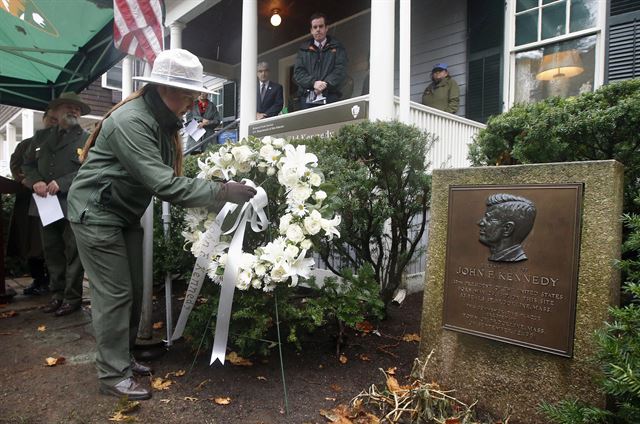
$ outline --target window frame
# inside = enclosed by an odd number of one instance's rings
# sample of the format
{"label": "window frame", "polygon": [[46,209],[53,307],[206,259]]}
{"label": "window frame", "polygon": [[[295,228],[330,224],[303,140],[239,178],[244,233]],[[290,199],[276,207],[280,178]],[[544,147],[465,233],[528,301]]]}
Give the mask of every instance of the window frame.
{"label": "window frame", "polygon": [[545,5],[540,4],[542,0],[538,0],[538,24],[537,41],[516,46],[516,16],[530,11],[534,8],[516,13],[516,0],[507,0],[505,11],[505,30],[504,57],[508,58],[505,62],[506,68],[504,74],[509,76],[503,82],[503,100],[506,111],[513,106],[515,98],[515,88],[516,54],[525,51],[542,48],[549,45],[596,34],[596,40],[593,90],[597,89],[604,84],[605,58],[605,30],[608,7],[608,2],[598,0],[598,14],[595,25],[591,28],[581,30],[574,32],[568,32],[570,23],[570,12],[571,0],[566,2],[565,26],[566,30],[565,34],[550,38],[540,40],[542,24],[541,14],[543,8],[556,4],[563,0],[557,0]]}

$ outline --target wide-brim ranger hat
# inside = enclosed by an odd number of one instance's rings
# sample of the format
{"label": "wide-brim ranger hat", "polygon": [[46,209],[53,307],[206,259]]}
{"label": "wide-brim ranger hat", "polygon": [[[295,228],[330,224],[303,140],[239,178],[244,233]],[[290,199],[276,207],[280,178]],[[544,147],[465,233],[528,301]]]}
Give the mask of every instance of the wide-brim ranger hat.
{"label": "wide-brim ranger hat", "polygon": [[174,87],[197,92],[210,92],[205,87],[203,83],[203,66],[197,57],[188,51],[183,49],[171,49],[160,52],[157,56],[154,62],[150,76],[134,77],[133,79],[154,84]]}
{"label": "wide-brim ranger hat", "polygon": [[63,92],[60,96],[49,103],[46,109],[47,111],[55,109],[58,106],[65,103],[68,103],[79,106],[81,110],[81,115],[86,115],[91,112],[91,108],[87,104],[83,102],[79,95],[74,92]]}

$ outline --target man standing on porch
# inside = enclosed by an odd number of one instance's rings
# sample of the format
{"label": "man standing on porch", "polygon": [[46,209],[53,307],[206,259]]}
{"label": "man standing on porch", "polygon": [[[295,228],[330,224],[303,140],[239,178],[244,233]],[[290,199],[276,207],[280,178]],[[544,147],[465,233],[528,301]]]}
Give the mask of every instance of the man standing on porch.
{"label": "man standing on porch", "polygon": [[459,88],[457,82],[449,75],[447,63],[438,63],[433,68],[431,74],[432,81],[425,90],[422,97],[422,104],[431,107],[451,113],[456,113],[459,106]]}
{"label": "man standing on porch", "polygon": [[334,38],[327,36],[328,25],[326,16],[321,13],[315,13],[310,18],[312,39],[305,41],[298,51],[294,69],[294,79],[298,87],[298,95],[300,99],[300,108],[304,109],[334,102],[341,98],[340,87],[345,79],[348,59],[344,48],[340,42]]}
{"label": "man standing on porch", "polygon": [[256,119],[258,120],[269,117],[277,116],[283,108],[283,89],[282,85],[269,80],[269,64],[266,62],[260,62],[257,66],[257,75],[259,82],[257,96],[257,112]]}

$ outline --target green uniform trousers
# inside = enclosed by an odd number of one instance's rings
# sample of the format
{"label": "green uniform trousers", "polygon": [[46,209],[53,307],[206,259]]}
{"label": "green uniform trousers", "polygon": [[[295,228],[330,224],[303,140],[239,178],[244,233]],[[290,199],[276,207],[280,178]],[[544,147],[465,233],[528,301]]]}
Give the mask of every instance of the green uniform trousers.
{"label": "green uniform trousers", "polygon": [[80,304],[82,300],[82,287],[84,272],[80,257],[79,258],[74,234],[67,219],[61,219],[50,224],[42,228],[42,236],[45,260],[49,271],[50,281],[50,288],[53,299],[63,300],[63,302],[76,306]]}
{"label": "green uniform trousers", "polygon": [[72,223],[72,228],[76,236],[79,253],[89,278],[91,290],[92,319],[97,345],[96,365],[99,379],[104,384],[113,386],[123,380],[132,376],[131,365],[131,352],[137,336],[141,310],[143,286],[142,269],[142,253],[143,231],[139,225],[130,227],[91,225]]}

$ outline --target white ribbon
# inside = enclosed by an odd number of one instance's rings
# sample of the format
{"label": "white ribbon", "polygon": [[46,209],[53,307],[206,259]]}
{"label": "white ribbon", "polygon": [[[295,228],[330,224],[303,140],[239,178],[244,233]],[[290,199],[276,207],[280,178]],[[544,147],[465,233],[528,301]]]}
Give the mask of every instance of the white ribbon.
{"label": "white ribbon", "polygon": [[[237,279],[239,263],[242,253],[242,246],[246,224],[250,223],[253,232],[261,232],[267,230],[268,222],[264,209],[268,203],[267,195],[263,188],[257,186],[250,180],[246,179],[242,181],[247,185],[256,188],[257,194],[248,202],[244,204],[234,224],[225,234],[234,234],[228,249],[219,302],[214,343],[210,364],[217,359],[224,365],[233,296]],[[212,225],[203,235],[201,255],[197,258],[181,312],[171,340],[176,340],[182,336],[188,318],[195,304],[197,297],[200,292],[208,266],[214,253],[225,247],[219,240],[222,233],[222,225],[226,217],[234,212],[238,205],[231,203],[226,203],[215,219]]]}

